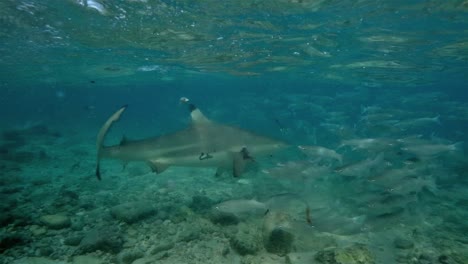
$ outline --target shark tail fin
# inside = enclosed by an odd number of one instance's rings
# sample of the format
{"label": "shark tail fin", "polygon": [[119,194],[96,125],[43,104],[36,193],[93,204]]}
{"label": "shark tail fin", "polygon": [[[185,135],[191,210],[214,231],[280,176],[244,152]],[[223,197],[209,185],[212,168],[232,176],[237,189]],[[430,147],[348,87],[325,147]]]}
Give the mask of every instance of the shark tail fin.
{"label": "shark tail fin", "polygon": [[104,139],[108,132],[114,122],[118,121],[121,115],[125,110],[127,108],[127,104],[118,110],[111,116],[108,119],[101,128],[98,134],[96,143],[97,151],[96,175],[97,179],[101,181],[100,166],[100,162],[103,146]]}

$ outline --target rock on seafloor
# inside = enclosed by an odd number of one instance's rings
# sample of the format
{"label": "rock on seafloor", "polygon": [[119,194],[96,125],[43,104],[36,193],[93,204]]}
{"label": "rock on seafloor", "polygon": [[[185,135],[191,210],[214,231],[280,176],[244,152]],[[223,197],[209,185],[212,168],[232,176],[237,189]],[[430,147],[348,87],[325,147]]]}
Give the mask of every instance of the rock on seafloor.
{"label": "rock on seafloor", "polygon": [[316,260],[315,259],[315,253],[311,252],[294,252],[296,253],[291,253],[286,256],[285,263],[288,264],[311,264],[320,263]]}
{"label": "rock on seafloor", "polygon": [[102,252],[118,253],[122,250],[123,243],[122,239],[118,233],[114,231],[105,229],[106,230],[93,229],[87,233],[81,241],[78,247],[77,252],[82,253],[86,253],[93,252],[99,250],[104,251]]}
{"label": "rock on seafloor", "polygon": [[30,240],[29,238],[23,235],[19,234],[3,234],[1,235],[0,236],[0,254],[9,249],[14,247],[23,245],[29,242]]}
{"label": "rock on seafloor", "polygon": [[129,264],[133,262],[137,259],[142,258],[144,257],[144,253],[138,249],[129,249],[123,251],[118,254],[117,259],[119,264]]}
{"label": "rock on seafloor", "polygon": [[59,214],[56,214],[52,215],[45,215],[41,216],[39,220],[42,223],[49,228],[54,229],[59,229],[66,228],[71,226],[71,221],[69,217],[65,215]]}
{"label": "rock on seafloor", "polygon": [[63,261],[48,259],[50,258],[38,257],[23,257],[25,258],[18,259],[12,262],[11,264],[65,264],[68,262]]}
{"label": "rock on seafloor", "polygon": [[290,215],[285,213],[279,212],[270,212],[264,217],[263,230],[263,240],[265,248],[268,252],[280,255],[285,255],[291,251],[293,246],[294,239],[294,235],[292,232],[292,219]]}
{"label": "rock on seafloor", "polygon": [[74,256],[73,259],[72,264],[102,264],[105,262],[99,258],[94,256],[84,255]]}
{"label": "rock on seafloor", "polygon": [[361,244],[355,244],[345,248],[337,248],[327,249],[320,251],[316,254],[315,258],[319,263],[326,264],[374,264],[375,262],[374,257],[366,246]]}
{"label": "rock on seafloor", "polygon": [[230,243],[232,247],[235,251],[241,255],[245,255],[249,254],[252,255],[258,252],[261,248],[261,234],[257,228],[253,226],[244,223],[240,223],[238,229],[237,233],[230,239]]}
{"label": "rock on seafloor", "polygon": [[235,214],[221,211],[213,209],[209,211],[208,215],[210,220],[215,224],[219,224],[225,226],[239,224],[240,220]]}
{"label": "rock on seafloor", "polygon": [[31,234],[35,236],[39,236],[43,235],[47,233],[47,229],[45,227],[36,225],[33,225],[29,226],[29,231],[31,231]]}
{"label": "rock on seafloor", "polygon": [[136,202],[131,202],[125,203],[115,206],[111,208],[111,213],[114,218],[121,221],[131,224],[135,222],[151,215],[155,213],[156,211],[154,207],[151,202],[147,201],[140,201]]}
{"label": "rock on seafloor", "polygon": [[402,237],[399,237],[394,240],[394,246],[399,249],[410,249],[414,247],[414,245],[413,241],[410,240]]}

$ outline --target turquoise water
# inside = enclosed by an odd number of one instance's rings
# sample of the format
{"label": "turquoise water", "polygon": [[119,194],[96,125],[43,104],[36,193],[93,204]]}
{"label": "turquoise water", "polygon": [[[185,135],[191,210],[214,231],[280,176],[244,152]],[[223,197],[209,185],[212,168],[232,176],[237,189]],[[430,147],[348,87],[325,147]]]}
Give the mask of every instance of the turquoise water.
{"label": "turquoise water", "polygon": [[[230,1],[76,0],[54,1],[0,0],[0,211],[0,263],[376,263],[468,263],[468,199],[467,151],[468,111],[468,2],[463,0],[443,1],[330,1],[318,0]],[[253,132],[258,141],[267,137],[290,146],[261,156],[254,143],[242,144],[221,129],[207,137],[192,137],[193,142],[204,145],[187,156],[189,161],[225,153],[229,157],[222,174],[215,177],[216,167],[180,166],[179,158],[157,176],[148,165],[148,159],[160,164],[169,157],[160,154],[129,163],[101,157],[102,181],[96,180],[96,135],[103,124],[122,104],[129,107],[105,137],[105,146],[118,145],[123,136],[129,140],[119,148],[134,144],[133,140],[168,135],[189,127],[198,127],[180,97],[188,97],[211,122]],[[240,177],[232,176],[238,154],[248,164]],[[216,137],[224,143],[211,147],[214,143]],[[178,143],[164,138],[172,147]]]}

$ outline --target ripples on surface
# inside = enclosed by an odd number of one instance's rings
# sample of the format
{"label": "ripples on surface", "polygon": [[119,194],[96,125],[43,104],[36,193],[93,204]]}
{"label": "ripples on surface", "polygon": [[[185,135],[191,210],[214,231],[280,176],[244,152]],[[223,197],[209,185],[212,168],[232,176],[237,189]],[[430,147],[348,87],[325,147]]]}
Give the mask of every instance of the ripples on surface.
{"label": "ripples on surface", "polygon": [[[408,85],[426,84],[447,73],[464,78],[468,51],[466,26],[468,6],[466,1],[338,1],[311,0],[307,1],[289,1],[285,0],[267,1],[154,1],[136,0],[118,1],[88,0],[48,1],[24,1],[1,1],[0,6],[1,63],[7,70],[3,79],[12,81],[9,73],[14,73],[16,81],[46,81],[45,75],[54,75],[58,81],[77,81],[84,76],[88,78],[112,78],[122,76],[134,75],[147,65],[171,66],[171,70],[163,73],[159,72],[159,79],[168,75],[180,76],[200,72],[211,72],[235,75],[257,75],[286,73],[299,74],[311,79],[351,84],[366,83],[373,85],[385,83]],[[110,67],[122,69],[113,71],[105,71]]]}

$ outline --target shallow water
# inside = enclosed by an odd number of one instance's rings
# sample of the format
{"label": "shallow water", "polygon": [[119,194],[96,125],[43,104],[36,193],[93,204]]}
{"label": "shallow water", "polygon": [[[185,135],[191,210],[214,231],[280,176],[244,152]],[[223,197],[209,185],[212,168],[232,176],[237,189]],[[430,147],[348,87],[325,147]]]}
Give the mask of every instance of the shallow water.
{"label": "shallow water", "polygon": [[[4,1],[0,1],[0,198],[0,263],[468,263],[467,239],[468,191],[466,147],[468,126],[467,58],[468,50],[467,38],[468,4],[464,1],[266,1],[88,1]],[[221,176],[215,176],[216,168],[171,167],[157,176],[144,161],[127,163],[104,158],[101,163],[103,181],[96,180],[96,135],[107,118],[122,105],[130,106],[107,135],[105,145],[118,144],[123,136],[130,140],[169,134],[192,125],[189,112],[179,99],[187,96],[211,121],[243,129],[288,143],[291,147],[268,156],[256,156],[241,177],[233,178],[231,166]],[[216,211],[216,205],[233,203],[243,215]],[[268,211],[251,213],[243,201],[266,204]],[[229,150],[233,154],[255,148],[247,145]]]}

